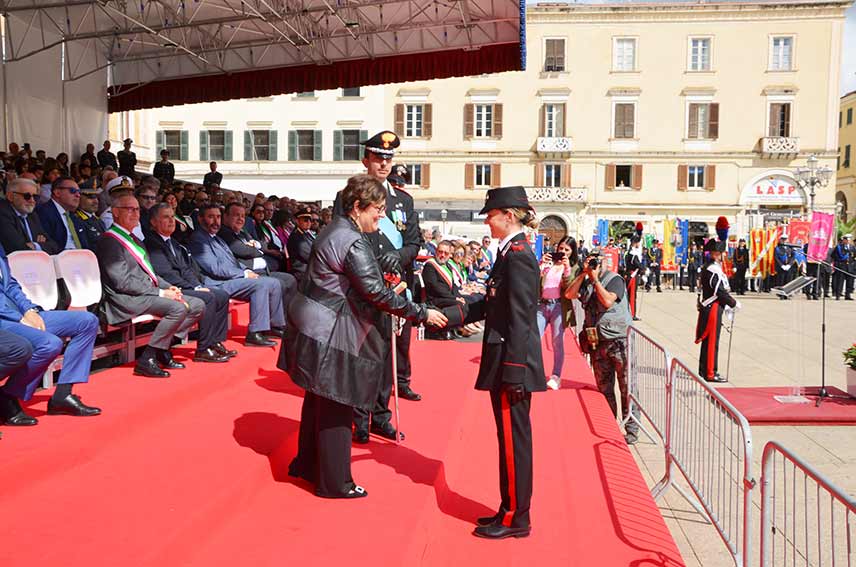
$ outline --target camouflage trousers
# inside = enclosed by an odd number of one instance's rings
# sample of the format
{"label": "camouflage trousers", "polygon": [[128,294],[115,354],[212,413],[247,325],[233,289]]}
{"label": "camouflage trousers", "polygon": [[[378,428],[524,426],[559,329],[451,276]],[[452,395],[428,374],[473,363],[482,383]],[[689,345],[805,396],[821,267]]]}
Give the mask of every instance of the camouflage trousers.
{"label": "camouflage trousers", "polygon": [[[600,341],[592,356],[592,367],[599,391],[604,395],[614,415],[618,417],[618,410],[615,392],[615,385],[617,379],[621,402],[621,414],[623,418],[627,417],[630,404],[627,375],[626,344],[625,338],[608,341]],[[636,421],[631,420],[626,423],[626,433],[638,433],[638,426]],[[639,409],[635,405],[632,410],[634,417],[639,418]]]}

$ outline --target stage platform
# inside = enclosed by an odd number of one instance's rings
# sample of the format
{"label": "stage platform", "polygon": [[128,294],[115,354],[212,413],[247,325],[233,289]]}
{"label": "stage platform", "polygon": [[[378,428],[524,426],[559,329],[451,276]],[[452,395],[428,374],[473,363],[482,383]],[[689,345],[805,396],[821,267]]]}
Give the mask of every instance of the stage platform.
{"label": "stage platform", "polygon": [[[240,356],[227,365],[192,364],[165,380],[134,377],[130,365],[93,374],[90,384],[75,388],[87,403],[102,406],[104,414],[92,419],[45,415],[36,428],[3,428],[0,444],[0,508],[4,517],[0,535],[0,566],[226,566],[341,565],[404,566],[503,565],[574,566],[683,565],[680,554],[581,355],[574,349],[567,359],[562,390],[535,395],[532,405],[535,452],[535,490],[532,508],[533,532],[527,540],[486,541],[471,536],[475,517],[492,514],[499,501],[496,437],[487,393],[472,390],[481,349],[478,343],[413,342],[414,388],[424,395],[421,403],[402,401],[402,428],[408,440],[400,447],[378,438],[353,450],[353,477],[369,491],[369,498],[334,502],[314,497],[306,483],[289,478],[285,470],[295,451],[302,391],[274,366],[278,348],[239,348]],[[49,393],[39,392],[30,408],[34,416],[43,417]],[[176,358],[185,359],[192,351],[178,346]]]}

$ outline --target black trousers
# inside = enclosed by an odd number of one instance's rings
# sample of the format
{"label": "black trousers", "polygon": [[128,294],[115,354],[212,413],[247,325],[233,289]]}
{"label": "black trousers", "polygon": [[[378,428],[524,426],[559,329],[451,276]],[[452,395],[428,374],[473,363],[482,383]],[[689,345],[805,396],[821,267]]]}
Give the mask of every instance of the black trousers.
{"label": "black trousers", "polygon": [[714,317],[715,319],[712,324],[708,321],[712,326],[711,330],[707,337],[701,341],[701,347],[699,357],[699,376],[704,379],[711,380],[718,371],[718,356],[722,322],[722,318],[724,311],[724,307],[717,305],[711,309],[708,317]]}
{"label": "black trousers", "polygon": [[741,294],[745,294],[746,290],[746,275],[747,267],[740,267],[736,269],[734,279],[734,292]]}
{"label": "black trousers", "polygon": [[[353,413],[353,420],[354,424],[357,429],[367,430],[369,427],[369,420],[370,416],[373,423],[381,425],[390,421],[392,414],[389,408],[393,380],[392,369],[391,349],[387,349],[387,356],[384,362],[384,373],[380,389],[371,412],[366,411],[358,408],[354,408]],[[410,366],[409,359],[409,342],[408,340],[406,365],[409,371]],[[388,327],[381,333],[387,336],[385,340],[389,341],[389,333],[391,332]],[[396,352],[399,351],[399,342],[402,338],[397,336],[396,343]],[[397,360],[398,365],[402,365],[402,358],[399,356]]]}
{"label": "black trousers", "polygon": [[696,289],[698,277],[697,267],[691,264],[688,268],[688,280],[689,292],[694,293]]}
{"label": "black trousers", "polygon": [[402,333],[396,339],[397,367],[397,380],[399,388],[409,386],[411,381],[410,347],[412,334],[412,322],[406,321],[402,329]]}
{"label": "black trousers", "polygon": [[499,511],[502,515],[502,524],[508,527],[530,527],[530,507],[533,488],[533,463],[532,434],[530,417],[531,393],[527,393],[526,398],[512,406],[502,391],[490,391],[490,397],[496,425],[499,450],[499,472],[501,503]]}
{"label": "black trousers", "polygon": [[204,311],[198,322],[199,328],[199,334],[197,342],[197,350],[204,350],[226,339],[227,333],[229,310],[229,294],[219,288],[209,288],[209,291],[193,290],[183,290],[181,294],[201,299],[205,304]]}
{"label": "black trousers", "polygon": [[329,497],[346,494],[354,485],[351,473],[351,427],[353,408],[306,391],[302,407],[298,441],[298,453],[288,469],[290,474],[304,479],[316,485],[316,494]]}
{"label": "black trousers", "polygon": [[646,290],[650,290],[653,284],[659,291],[661,288],[661,270],[659,266],[652,266],[650,269],[650,274],[648,282],[646,286]]}
{"label": "black trousers", "polygon": [[[832,281],[833,295],[838,299],[842,294],[849,298],[853,291],[853,285],[852,278],[845,274],[836,270],[832,276]],[[848,266],[836,266],[840,269],[847,270]]]}

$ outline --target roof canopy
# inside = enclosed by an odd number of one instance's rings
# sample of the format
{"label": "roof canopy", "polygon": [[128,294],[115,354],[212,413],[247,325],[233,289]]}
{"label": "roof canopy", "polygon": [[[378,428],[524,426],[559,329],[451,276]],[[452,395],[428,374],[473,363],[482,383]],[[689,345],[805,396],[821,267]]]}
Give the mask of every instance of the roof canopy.
{"label": "roof canopy", "polygon": [[6,61],[16,62],[63,44],[65,80],[75,80],[110,68],[110,111],[316,90],[518,69],[523,67],[524,6],[511,0],[33,0],[0,0],[0,8],[6,15]]}

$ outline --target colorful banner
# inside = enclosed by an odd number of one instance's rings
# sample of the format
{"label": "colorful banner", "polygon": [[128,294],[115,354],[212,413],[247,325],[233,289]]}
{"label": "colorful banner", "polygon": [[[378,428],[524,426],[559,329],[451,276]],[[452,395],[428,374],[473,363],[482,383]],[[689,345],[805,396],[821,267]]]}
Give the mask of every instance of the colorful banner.
{"label": "colorful banner", "polygon": [[675,221],[667,217],[664,223],[664,234],[662,250],[663,250],[663,270],[673,270],[675,267],[675,236],[679,234],[675,229]]}
{"label": "colorful banner", "polygon": [[809,241],[811,229],[811,224],[809,221],[797,220],[792,220],[788,226],[788,238],[787,242],[791,244],[802,246]]}
{"label": "colorful banner", "polygon": [[750,255],[750,273],[752,277],[766,277],[775,274],[775,268],[774,257],[775,247],[781,233],[781,227],[766,229],[754,229],[750,231],[749,245]]}
{"label": "colorful banner", "polygon": [[678,229],[676,233],[676,263],[683,265],[687,264],[689,245],[690,245],[689,236],[689,221],[677,219],[676,222]]}
{"label": "colorful banner", "polygon": [[596,236],[598,240],[596,245],[603,247],[608,244],[609,234],[609,228],[610,222],[606,219],[599,219],[597,225]]}
{"label": "colorful banner", "polygon": [[604,247],[601,254],[603,264],[606,269],[617,273],[619,270],[619,258],[620,250],[615,247]]}
{"label": "colorful banner", "polygon": [[814,212],[812,218],[810,229],[810,237],[807,260],[810,262],[826,259],[828,251],[831,246],[831,239],[835,237],[834,224],[834,215],[826,213]]}

